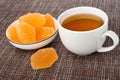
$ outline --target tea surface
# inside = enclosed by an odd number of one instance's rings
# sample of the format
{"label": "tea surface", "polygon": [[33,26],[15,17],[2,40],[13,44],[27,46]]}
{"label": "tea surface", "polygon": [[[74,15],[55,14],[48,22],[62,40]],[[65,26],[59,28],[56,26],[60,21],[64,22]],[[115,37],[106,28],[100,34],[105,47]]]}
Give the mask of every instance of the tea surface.
{"label": "tea surface", "polygon": [[77,31],[87,31],[95,29],[102,26],[104,23],[104,21],[98,16],[90,14],[78,14],[71,16],[64,20],[62,24],[63,27],[70,30]]}

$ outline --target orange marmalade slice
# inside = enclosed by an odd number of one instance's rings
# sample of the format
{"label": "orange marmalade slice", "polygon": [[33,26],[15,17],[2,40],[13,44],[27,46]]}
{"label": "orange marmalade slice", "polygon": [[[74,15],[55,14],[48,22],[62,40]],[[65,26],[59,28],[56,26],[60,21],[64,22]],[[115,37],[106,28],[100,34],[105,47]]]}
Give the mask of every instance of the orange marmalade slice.
{"label": "orange marmalade slice", "polygon": [[33,69],[42,69],[51,67],[55,62],[58,58],[58,56],[54,48],[43,48],[45,49],[41,49],[37,51],[37,52],[32,55],[30,59],[31,59],[31,65]]}
{"label": "orange marmalade slice", "polygon": [[36,39],[37,41],[41,41],[48,38],[54,34],[55,32],[54,28],[53,27],[49,27],[45,26],[45,27],[38,28],[36,31]]}
{"label": "orange marmalade slice", "polygon": [[18,23],[16,28],[17,28],[18,39],[19,38],[21,42],[25,44],[32,43],[36,42],[36,36],[35,38],[36,35],[35,30],[32,26],[27,23],[22,21],[23,22],[19,22],[19,25]]}
{"label": "orange marmalade slice", "polygon": [[54,18],[48,13],[44,15],[45,19],[46,19],[45,26],[54,27],[55,27],[54,20]]}
{"label": "orange marmalade slice", "polygon": [[45,19],[43,15],[39,13],[29,13],[25,15],[24,15],[19,18],[20,21],[24,21],[33,26],[35,29],[44,25],[45,23]]}
{"label": "orange marmalade slice", "polygon": [[9,39],[14,42],[21,43],[21,42],[18,37],[16,27],[16,23],[17,25],[18,21],[13,22],[10,26],[8,26],[6,33],[6,34]]}

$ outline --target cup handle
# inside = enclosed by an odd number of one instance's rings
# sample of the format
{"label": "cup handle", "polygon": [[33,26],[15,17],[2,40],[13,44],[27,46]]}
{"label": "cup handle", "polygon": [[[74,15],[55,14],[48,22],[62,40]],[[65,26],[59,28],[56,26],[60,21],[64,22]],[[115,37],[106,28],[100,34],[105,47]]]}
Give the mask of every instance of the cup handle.
{"label": "cup handle", "polygon": [[111,38],[113,41],[113,45],[108,47],[102,47],[98,50],[96,51],[99,52],[105,52],[110,51],[115,48],[118,44],[119,42],[119,38],[117,34],[115,32],[111,31],[108,31],[104,33],[102,37],[103,38],[107,36]]}

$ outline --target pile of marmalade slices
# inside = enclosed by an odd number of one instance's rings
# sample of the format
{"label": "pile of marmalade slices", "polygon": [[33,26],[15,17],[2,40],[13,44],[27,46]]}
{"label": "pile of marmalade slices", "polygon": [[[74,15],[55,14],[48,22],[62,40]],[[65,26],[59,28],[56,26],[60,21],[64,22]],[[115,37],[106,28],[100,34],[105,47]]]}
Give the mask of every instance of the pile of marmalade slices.
{"label": "pile of marmalade slices", "polygon": [[[19,18],[19,19],[12,23],[8,28],[6,32],[7,34],[7,36],[11,41],[22,44],[28,44],[42,41],[43,40],[48,38],[53,35],[56,31],[55,27],[54,18],[49,14],[47,14],[43,15],[39,13],[29,13],[20,17]],[[58,58],[58,56],[54,48],[43,48],[45,49],[40,49],[33,54],[30,58],[31,62],[31,65],[33,69],[42,69],[51,67],[55,62]]]}
{"label": "pile of marmalade slices", "polygon": [[19,19],[11,24],[8,28],[7,31],[7,35],[10,40],[17,43],[24,44],[28,44],[38,42],[48,38],[54,34],[56,30],[55,31],[55,26],[54,19],[51,15],[47,13],[48,14],[43,15],[39,13],[29,13],[24,15],[20,17],[19,18]]}

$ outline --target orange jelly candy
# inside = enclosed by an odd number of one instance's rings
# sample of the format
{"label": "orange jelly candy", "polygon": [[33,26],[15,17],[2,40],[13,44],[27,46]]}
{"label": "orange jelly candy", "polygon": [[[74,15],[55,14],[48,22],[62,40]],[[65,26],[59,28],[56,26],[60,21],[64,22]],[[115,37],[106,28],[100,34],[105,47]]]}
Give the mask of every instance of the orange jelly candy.
{"label": "orange jelly candy", "polygon": [[7,31],[6,32],[7,37],[12,41],[14,42],[21,43],[21,42],[18,37],[16,28],[16,24],[19,22],[16,21],[14,22],[9,26],[8,27]]}
{"label": "orange jelly candy", "polygon": [[44,15],[44,16],[46,20],[45,26],[54,27],[55,27],[54,20],[54,18],[48,13]]}
{"label": "orange jelly candy", "polygon": [[53,27],[49,27],[45,26],[45,27],[38,28],[36,31],[36,40],[39,41],[46,39],[51,36],[55,33],[55,31]]}
{"label": "orange jelly candy", "polygon": [[35,30],[32,26],[25,22],[19,22],[19,24],[17,26],[17,31],[18,37],[22,43],[27,44],[28,43],[32,43],[36,42],[36,36],[35,38],[36,34]]}
{"label": "orange jelly candy", "polygon": [[20,21],[24,21],[33,26],[35,29],[44,25],[46,20],[45,19],[43,15],[39,13],[29,13],[25,15],[24,15],[19,18]]}
{"label": "orange jelly candy", "polygon": [[44,48],[46,49],[41,49],[37,51],[37,52],[32,55],[30,59],[31,59],[31,65],[33,69],[42,69],[51,67],[55,62],[58,58],[58,56],[54,48]]}

